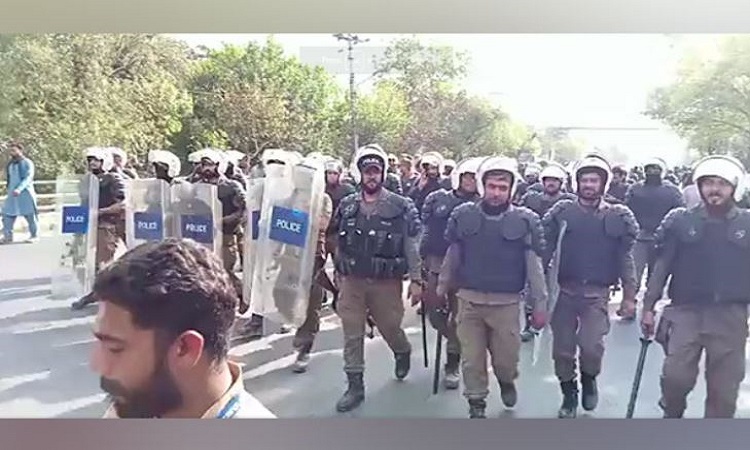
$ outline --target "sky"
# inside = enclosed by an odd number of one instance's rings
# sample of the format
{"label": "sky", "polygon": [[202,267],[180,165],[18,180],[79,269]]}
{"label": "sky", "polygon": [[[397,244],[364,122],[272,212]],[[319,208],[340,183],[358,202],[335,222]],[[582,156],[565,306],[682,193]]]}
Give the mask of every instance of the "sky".
{"label": "sky", "polygon": [[[468,91],[483,96],[500,105],[515,119],[536,127],[605,127],[645,129],[636,131],[573,131],[572,136],[583,138],[590,147],[606,147],[616,145],[628,155],[628,163],[636,163],[657,153],[673,164],[683,163],[686,145],[668,127],[643,115],[649,93],[656,87],[668,84],[673,79],[682,50],[688,45],[705,45],[713,41],[711,36],[676,36],[652,34],[455,34],[443,35],[417,35],[425,43],[446,44],[469,53],[471,60],[468,77],[461,83]],[[322,55],[332,58],[344,58],[346,54],[337,52],[344,46],[330,34],[279,34],[273,36],[289,54],[299,56],[303,61],[323,64],[335,74],[343,86],[348,86],[348,75],[330,63],[326,65]],[[224,43],[243,44],[249,41],[264,42],[269,35],[251,34],[171,34],[193,46],[202,45],[216,48]],[[369,42],[360,45],[355,57],[363,61],[393,40],[404,35],[384,34],[362,34]],[[371,68],[364,63],[356,80],[366,90]]]}

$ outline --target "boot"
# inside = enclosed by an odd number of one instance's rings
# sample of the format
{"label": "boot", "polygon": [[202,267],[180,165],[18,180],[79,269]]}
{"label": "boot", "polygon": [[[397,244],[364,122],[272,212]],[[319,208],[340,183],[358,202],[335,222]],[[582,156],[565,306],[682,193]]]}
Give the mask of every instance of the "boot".
{"label": "boot", "polygon": [[298,353],[297,358],[292,367],[292,371],[295,373],[303,373],[307,371],[307,367],[309,363],[310,359],[309,353],[310,353],[313,344],[307,344],[299,349]]}
{"label": "boot", "polygon": [[598,400],[598,389],[595,377],[584,374],[583,373],[581,377],[582,397],[582,406],[585,411],[592,411],[597,408]]}
{"label": "boot", "polygon": [[336,408],[338,412],[348,412],[359,406],[365,400],[365,389],[363,379],[363,372],[356,373],[352,372],[353,373],[347,373],[348,384],[348,388],[336,404]]}
{"label": "boot", "polygon": [[91,304],[95,303],[95,299],[92,293],[90,293],[76,301],[71,305],[71,309],[75,311],[81,310]]}
{"label": "boot", "polygon": [[560,409],[558,413],[558,418],[576,418],[579,399],[578,401],[578,389],[576,379],[571,381],[563,382],[560,383],[563,396],[563,401]]}
{"label": "boot", "polygon": [[395,353],[395,375],[398,380],[402,380],[406,378],[410,370],[410,361],[411,353],[409,352],[407,353]]}
{"label": "boot", "polygon": [[460,384],[459,368],[460,360],[460,354],[454,353],[447,353],[446,358],[445,373],[443,383],[446,390],[454,390],[458,388]]}
{"label": "boot", "polygon": [[485,412],[486,406],[486,401],[484,400],[473,399],[468,401],[469,405],[469,418],[474,419],[479,418],[477,419],[482,419],[486,418]]}
{"label": "boot", "polygon": [[501,398],[502,402],[507,408],[511,408],[515,406],[517,402],[517,391],[514,382],[506,383],[500,382]]}

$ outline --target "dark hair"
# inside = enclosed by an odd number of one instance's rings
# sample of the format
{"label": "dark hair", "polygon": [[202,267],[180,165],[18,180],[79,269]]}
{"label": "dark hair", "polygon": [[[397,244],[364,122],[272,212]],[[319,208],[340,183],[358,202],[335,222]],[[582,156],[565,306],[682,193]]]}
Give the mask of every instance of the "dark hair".
{"label": "dark hair", "polygon": [[170,238],[159,242],[149,242],[132,249],[97,275],[93,291],[98,301],[110,302],[131,312],[136,327],[156,330],[158,336],[171,340],[188,330],[198,331],[204,338],[206,352],[215,360],[226,358],[229,347],[229,335],[239,301],[236,290],[219,258],[204,247],[192,241]]}
{"label": "dark hair", "polygon": [[23,144],[17,141],[11,141],[8,145],[8,149],[16,149],[23,152],[24,151],[24,147]]}

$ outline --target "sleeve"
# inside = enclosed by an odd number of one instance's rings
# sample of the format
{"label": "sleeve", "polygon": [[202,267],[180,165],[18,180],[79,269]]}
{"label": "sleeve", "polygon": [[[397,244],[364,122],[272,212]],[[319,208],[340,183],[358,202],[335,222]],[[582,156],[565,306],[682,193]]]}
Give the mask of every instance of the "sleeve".
{"label": "sleeve", "polygon": [[619,205],[618,212],[626,224],[626,231],[624,235],[621,239],[621,246],[620,277],[623,289],[623,296],[626,298],[635,298],[639,284],[636,279],[635,263],[634,259],[633,250],[637,236],[639,232],[639,226],[633,212],[627,207]]}
{"label": "sleeve", "polygon": [[119,202],[124,201],[125,197],[126,183],[125,178],[118,174],[112,174],[112,183],[113,197]]}
{"label": "sleeve", "polygon": [[437,293],[446,293],[456,288],[456,274],[461,261],[460,246],[458,243],[454,243],[449,246],[442,264],[438,278]]}
{"label": "sleeve", "polygon": [[548,243],[545,249],[543,257],[543,263],[545,267],[547,267],[555,251],[559,237],[560,225],[559,226],[558,216],[566,202],[564,201],[559,201],[542,217],[541,224],[543,231],[544,241]]}
{"label": "sleeve", "polygon": [[677,244],[677,240],[674,231],[674,225],[678,219],[686,213],[686,209],[682,208],[678,208],[671,211],[666,215],[657,229],[655,235],[655,239],[656,259],[653,270],[647,284],[647,289],[643,299],[644,310],[653,311],[655,304],[661,297],[672,269],[672,265],[676,254]]}
{"label": "sleeve", "polygon": [[529,285],[529,299],[535,310],[542,310],[546,311],[548,298],[548,293],[545,276],[544,264],[546,252],[546,245],[544,235],[544,231],[541,219],[531,211],[527,211],[529,216],[528,220],[530,227],[529,237],[530,247],[526,253],[525,262],[527,271],[527,278]]}
{"label": "sleeve", "polygon": [[245,189],[241,183],[233,179],[232,183],[234,191],[234,202],[236,206],[241,210],[239,211],[245,211],[246,207],[246,202],[247,194]]}
{"label": "sleeve", "polygon": [[437,195],[438,190],[437,192],[430,193],[425,200],[420,214],[422,223],[427,223],[429,220],[434,210],[434,206],[436,202],[438,194]]}
{"label": "sleeve", "polygon": [[458,218],[460,213],[462,209],[462,205],[453,210],[449,217],[446,227],[444,237],[447,242],[451,244],[457,243],[459,242],[458,225]]}
{"label": "sleeve", "polygon": [[321,210],[320,223],[320,232],[325,233],[332,219],[333,209],[333,203],[330,197],[327,193],[323,193],[323,206]]}

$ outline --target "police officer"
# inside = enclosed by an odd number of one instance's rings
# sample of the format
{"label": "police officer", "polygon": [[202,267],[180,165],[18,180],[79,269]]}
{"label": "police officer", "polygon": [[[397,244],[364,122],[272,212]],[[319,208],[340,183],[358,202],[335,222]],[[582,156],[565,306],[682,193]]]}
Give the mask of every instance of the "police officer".
{"label": "police officer", "polygon": [[607,194],[619,202],[625,202],[627,192],[630,186],[627,179],[628,175],[628,170],[623,166],[619,165],[612,168],[613,179],[608,191]]}
{"label": "police officer", "polygon": [[[544,216],[554,204],[562,200],[576,200],[576,195],[563,191],[564,185],[568,178],[567,173],[563,167],[554,163],[550,163],[540,172],[540,177],[544,190],[541,192],[534,190],[527,190],[526,194],[520,200],[519,205],[530,209],[536,213],[540,218]],[[524,329],[521,335],[521,341],[526,342],[532,340],[538,331],[532,328],[531,324],[533,311],[533,303],[527,303],[525,306],[525,317],[526,321]]]}
{"label": "police officer", "polygon": [[454,210],[448,222],[445,237],[450,244],[439,280],[438,295],[444,296],[451,287],[457,289],[458,306],[457,323],[463,361],[462,367],[465,390],[464,395],[468,400],[470,418],[484,418],[488,392],[487,352],[489,351],[493,370],[500,387],[502,403],[507,407],[514,407],[517,401],[515,381],[518,376],[520,341],[519,307],[521,300],[521,292],[527,283],[531,286],[529,298],[535,304],[534,327],[544,327],[547,298],[542,262],[544,239],[539,217],[529,209],[512,205],[511,200],[520,177],[516,171],[516,161],[505,157],[490,157],[483,161],[477,171],[477,187],[482,199],[476,202],[465,203]]}
{"label": "police officer", "polygon": [[126,152],[122,149],[115,147],[109,149],[113,156],[113,170],[119,172],[128,179],[139,179],[137,172],[130,167],[129,166],[128,156]]}
{"label": "police officer", "polygon": [[[325,164],[326,188],[326,194],[330,197],[332,204],[332,211],[336,212],[341,201],[346,197],[355,192],[355,188],[351,185],[342,182],[343,165],[339,160],[333,159],[329,159]],[[335,254],[338,237],[334,222],[329,220],[329,224],[326,230],[325,259],[329,256],[333,259]],[[332,292],[334,303],[336,302],[339,294],[338,289],[333,283],[329,283],[332,285],[325,288]],[[321,273],[321,278],[325,276],[327,279],[327,274]]]}
{"label": "police officer", "polygon": [[[475,175],[480,164],[484,158],[470,158],[460,163],[451,174],[451,190],[441,189],[430,194],[426,199],[421,214],[421,218],[424,225],[424,233],[421,240],[420,253],[423,259],[423,269],[425,277],[426,293],[424,298],[428,316],[433,327],[447,339],[444,385],[446,389],[457,389],[459,385],[459,366],[461,357],[460,345],[456,331],[455,315],[457,311],[455,292],[451,292],[443,299],[437,298],[437,282],[444,258],[449,245],[445,238],[445,232],[449,217],[453,210],[460,205],[477,199]],[[444,304],[441,300],[448,300]]]}
{"label": "police officer", "polygon": [[414,160],[412,156],[408,154],[402,154],[399,167],[400,171],[400,176],[402,187],[404,192],[408,194],[412,189],[415,184],[418,180],[418,175],[414,169]]}
{"label": "police officer", "polygon": [[[648,268],[648,273],[652,272],[655,257],[654,250],[654,234],[656,229],[668,212],[685,204],[681,191],[674,185],[664,180],[663,176],[667,169],[666,163],[659,158],[652,158],[644,164],[645,180],[631,186],[626,195],[625,204],[631,209],[639,224],[640,230],[634,249],[634,254],[636,269],[636,280],[640,289],[644,273]],[[630,314],[626,314],[621,307],[617,314],[625,320],[635,320],[635,310]]]}
{"label": "police officer", "polygon": [[541,167],[537,164],[533,163],[526,165],[523,171],[523,179],[519,182],[515,196],[514,203],[518,204],[528,190],[542,191],[544,189],[539,182],[539,176],[541,172]]}
{"label": "police officer", "polygon": [[421,156],[420,164],[422,171],[420,178],[407,195],[413,200],[418,210],[421,211],[425,200],[430,193],[441,189],[441,171],[443,160],[442,156],[436,152],[428,152]]}
{"label": "police officer", "polygon": [[348,388],[336,405],[338,412],[350,411],[362,403],[365,396],[363,377],[364,365],[364,339],[366,320],[369,313],[395,356],[395,377],[401,381],[408,375],[410,368],[411,346],[402,327],[404,305],[402,300],[403,278],[407,273],[411,281],[409,292],[413,305],[420,301],[422,293],[421,264],[418,247],[421,224],[413,202],[383,188],[387,166],[387,155],[378,148],[366,147],[356,153],[353,163],[353,174],[361,186],[361,192],[342,199],[334,218],[335,227],[340,237],[336,257],[336,267],[341,276],[341,292],[336,311],[341,319],[344,336],[344,370],[348,379]]}
{"label": "police officer", "polygon": [[[114,166],[112,151],[108,148],[93,147],[86,150],[85,154],[89,172],[99,178],[99,196],[96,247],[96,272],[113,261],[118,248],[125,245],[125,207],[124,203],[126,186],[124,177],[117,171],[113,171]],[[72,310],[81,310],[97,300],[89,293],[71,305]]]}
{"label": "police officer", "polygon": [[153,150],[149,152],[147,159],[152,168],[156,178],[164,181],[170,185],[179,181],[177,177],[179,176],[181,169],[181,163],[178,156],[171,152],[163,150]]}
{"label": "police officer", "polygon": [[222,260],[237,290],[241,300],[240,305],[240,313],[246,311],[249,306],[249,299],[243,299],[243,291],[241,281],[234,271],[238,258],[238,247],[236,239],[237,227],[241,224],[245,214],[246,202],[244,189],[240,183],[234,180],[230,180],[224,176],[226,169],[226,162],[222,154],[217,150],[206,149],[202,154],[201,165],[197,172],[198,178],[196,182],[217,185],[218,197],[222,207],[222,231],[223,243]]}
{"label": "police officer", "polygon": [[[632,250],[638,231],[638,225],[631,211],[625,206],[606,202],[603,197],[612,178],[609,163],[600,156],[588,155],[577,164],[572,182],[578,196],[577,200],[562,200],[555,204],[543,218],[548,249],[557,252],[560,263],[552,277],[559,285],[560,291],[551,320],[555,373],[561,384],[563,402],[558,414],[560,418],[571,418],[576,416],[579,402],[576,363],[577,352],[580,371],[583,409],[593,411],[599,402],[596,378],[600,373],[604,349],[604,339],[610,328],[608,309],[610,289],[621,280],[623,289],[623,307],[629,313],[635,309],[635,272]],[[567,228],[557,249],[557,242],[563,227]]]}
{"label": "police officer", "polygon": [[[662,222],[656,234],[658,256],[644,299],[642,325],[645,336],[653,336],[663,346],[665,354],[661,378],[661,405],[665,418],[681,418],[687,406],[686,399],[696,384],[701,356],[705,351],[705,376],[707,387],[704,418],[733,418],[736,412],[739,387],[744,378],[746,369],[746,341],[748,337],[748,307],[750,297],[750,212],[737,207],[743,192],[745,169],[736,158],[714,155],[702,159],[695,168],[694,175],[703,203],[689,209],[681,207],[670,212]],[[670,275],[669,296],[672,302],[665,309],[655,331],[654,308]]]}
{"label": "police officer", "polygon": [[456,162],[452,159],[445,159],[443,163],[443,167],[441,184],[441,188],[448,190],[452,190],[452,181],[451,174],[456,167]]}

